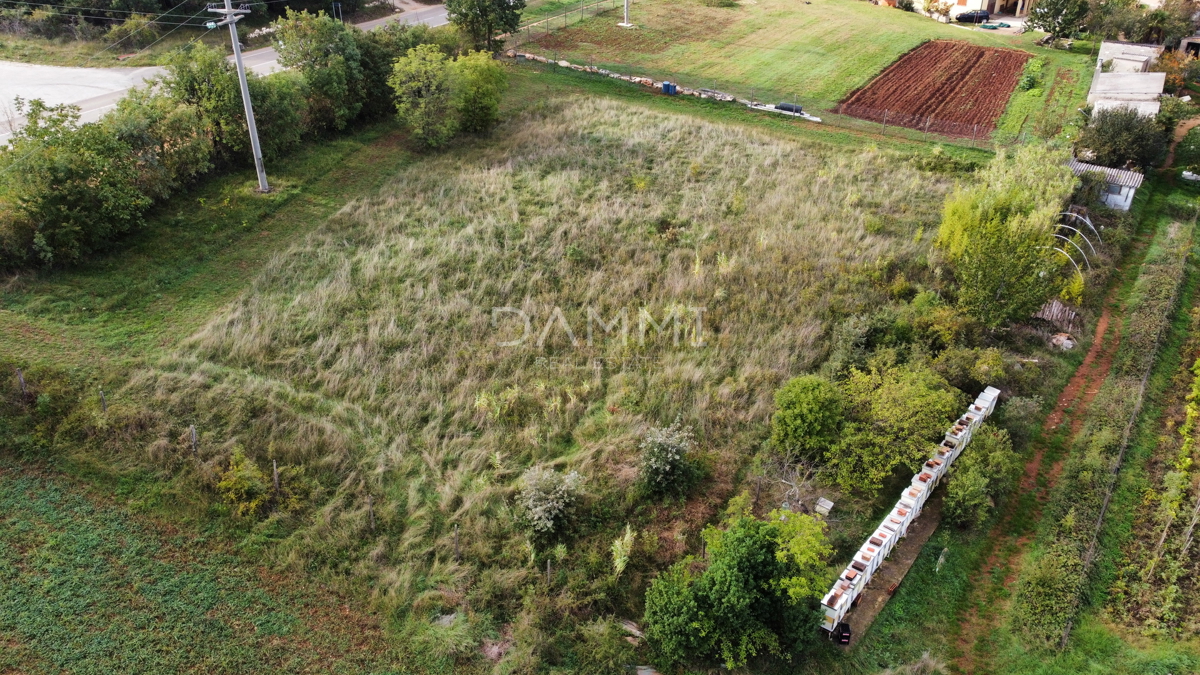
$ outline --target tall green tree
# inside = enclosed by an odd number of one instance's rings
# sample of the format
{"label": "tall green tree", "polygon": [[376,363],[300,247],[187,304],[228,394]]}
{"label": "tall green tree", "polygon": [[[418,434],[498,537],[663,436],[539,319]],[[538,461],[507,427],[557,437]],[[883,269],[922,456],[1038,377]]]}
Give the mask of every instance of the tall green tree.
{"label": "tall green tree", "polygon": [[1030,11],[1028,23],[1031,27],[1044,31],[1056,38],[1066,37],[1074,34],[1081,28],[1089,12],[1089,6],[1087,0],[1039,0]]}
{"label": "tall green tree", "polygon": [[520,24],[521,13],[526,7],[526,0],[446,0],[445,5],[450,21],[470,37],[476,46],[493,53],[497,48],[496,36],[516,31]]}
{"label": "tall green tree", "polygon": [[1133,108],[1122,107],[1097,111],[1092,114],[1090,123],[1081,131],[1075,146],[1081,154],[1088,153],[1093,155],[1092,162],[1103,166],[1122,167],[1131,162],[1140,167],[1152,167],[1167,149],[1167,134],[1159,123],[1154,119],[1143,115]]}
{"label": "tall green tree", "polygon": [[977,526],[984,522],[999,499],[1011,489],[1022,469],[1021,456],[1014,451],[1011,439],[1007,431],[986,424],[974,434],[970,443],[953,467],[945,501],[945,514],[950,521],[966,525]]}
{"label": "tall green tree", "polygon": [[958,285],[958,302],[961,309],[989,328],[998,328],[1012,321],[1025,319],[1064,285],[1063,268],[1071,264],[1056,252],[1054,235],[1059,215],[1077,182],[1065,164],[1067,152],[1040,146],[1024,146],[1014,154],[999,153],[986,169],[977,173],[972,184],[956,191],[945,202],[937,243],[953,268]]}
{"label": "tall green tree", "polygon": [[360,113],[366,96],[360,49],[354,35],[356,29],[319,12],[315,14],[288,9],[286,16],[273,22],[280,65],[286,68],[293,68],[302,74],[308,86],[309,110],[313,126],[341,130]]}
{"label": "tall green tree", "polygon": [[502,95],[507,85],[507,75],[502,65],[487,52],[473,51],[455,59],[454,66],[457,76],[458,93],[457,102],[462,130],[474,133],[486,132],[496,125],[499,119],[499,106]]}

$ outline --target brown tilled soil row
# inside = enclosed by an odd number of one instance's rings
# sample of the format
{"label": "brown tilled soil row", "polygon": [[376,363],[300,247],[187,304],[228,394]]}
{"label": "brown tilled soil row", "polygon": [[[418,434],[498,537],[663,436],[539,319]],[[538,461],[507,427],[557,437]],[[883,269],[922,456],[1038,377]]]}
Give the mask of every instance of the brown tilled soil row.
{"label": "brown tilled soil row", "polygon": [[959,41],[938,40],[927,42],[898,59],[865,87],[852,93],[838,105],[837,112],[857,117],[906,127],[947,133],[970,134],[977,126],[980,133],[991,133],[1004,109],[1031,54],[1018,50],[982,47]]}

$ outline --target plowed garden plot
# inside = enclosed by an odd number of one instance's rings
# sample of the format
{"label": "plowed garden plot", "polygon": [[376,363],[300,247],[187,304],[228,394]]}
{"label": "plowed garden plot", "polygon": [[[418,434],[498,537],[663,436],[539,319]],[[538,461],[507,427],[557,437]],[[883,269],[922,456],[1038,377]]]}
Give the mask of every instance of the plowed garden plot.
{"label": "plowed garden plot", "polygon": [[994,130],[997,122],[1011,96],[1030,54],[1016,50],[983,47],[960,41],[937,40],[928,42],[909,52],[890,65],[865,87],[852,93],[838,105],[837,112],[860,118],[948,135],[961,136],[985,135]]}

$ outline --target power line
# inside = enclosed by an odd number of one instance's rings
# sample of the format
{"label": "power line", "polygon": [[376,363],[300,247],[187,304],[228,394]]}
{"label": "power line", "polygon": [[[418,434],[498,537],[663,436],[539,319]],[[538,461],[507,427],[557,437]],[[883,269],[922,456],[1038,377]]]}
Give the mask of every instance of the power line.
{"label": "power line", "polygon": [[[132,37],[143,30],[151,24],[147,24],[133,31],[125,37],[93,55],[86,60],[83,65],[85,65],[95,58]],[[157,17],[155,18],[160,18],[169,14],[191,0],[182,0],[181,2]]]}
{"label": "power line", "polygon": [[[160,42],[184,25],[194,25],[185,23],[184,24],[180,24],[166,33],[150,44],[134,53],[139,54],[149,49]],[[189,17],[189,20],[198,16],[206,10],[202,10],[191,17]]]}

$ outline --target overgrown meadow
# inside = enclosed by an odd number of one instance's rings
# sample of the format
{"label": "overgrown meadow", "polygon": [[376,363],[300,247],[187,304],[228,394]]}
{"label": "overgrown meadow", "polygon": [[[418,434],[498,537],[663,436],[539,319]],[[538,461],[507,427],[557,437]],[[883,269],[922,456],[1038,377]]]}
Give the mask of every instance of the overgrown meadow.
{"label": "overgrown meadow", "polygon": [[[542,615],[633,611],[650,573],[699,543],[698,530],[730,495],[747,460],[765,440],[773,392],[785,379],[816,367],[829,351],[826,337],[834,321],[889,302],[923,263],[950,179],[872,149],[846,154],[591,98],[539,105],[503,127],[494,143],[471,145],[404,169],[377,196],[350,204],[306,240],[272,258],[244,294],[171,352],[135,374],[105,415],[77,412],[67,430],[101,457],[154,468],[168,483],[160,498],[216,503],[215,487],[238,449],[269,479],[276,461],[289,499],[261,512],[249,536],[279,562],[303,570],[324,570],[364,582],[413,637],[430,640],[429,665],[450,664],[515,620],[514,659],[546,657]],[[695,430],[705,478],[689,499],[649,503],[635,491],[637,444],[647,429],[678,420]],[[519,526],[512,504],[513,481],[532,465],[580,472],[585,494],[569,529],[552,540],[530,539]],[[618,584],[607,547],[630,523],[638,533],[629,568]],[[529,337],[519,346],[499,346],[524,334],[521,316],[495,307],[519,309],[530,318]],[[453,630],[431,631],[431,622],[457,611]],[[588,309],[603,319],[588,342]],[[615,320],[623,311],[628,321],[627,340]],[[189,425],[198,429],[197,452],[192,451]]]}

